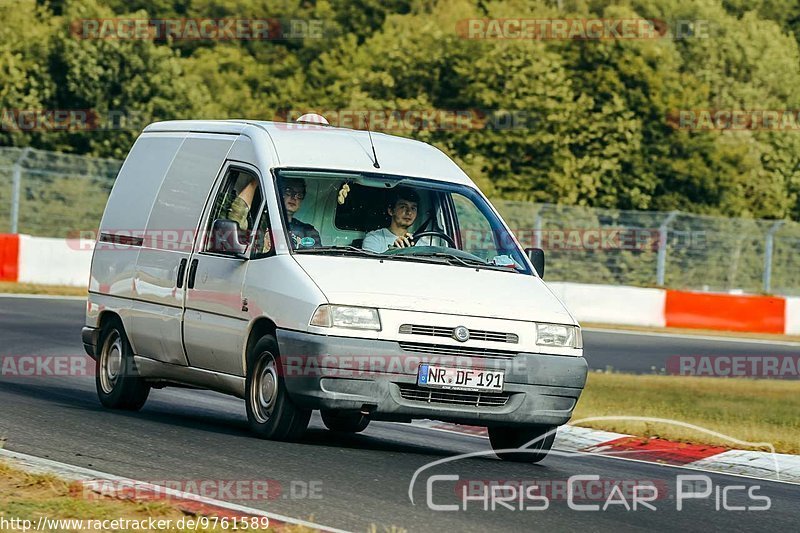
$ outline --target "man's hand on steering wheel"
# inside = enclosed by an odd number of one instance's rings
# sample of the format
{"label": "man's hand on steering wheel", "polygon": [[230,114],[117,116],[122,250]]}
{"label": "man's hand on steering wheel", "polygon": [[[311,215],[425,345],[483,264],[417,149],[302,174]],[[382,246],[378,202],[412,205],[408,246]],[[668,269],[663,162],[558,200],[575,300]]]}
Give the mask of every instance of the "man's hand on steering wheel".
{"label": "man's hand on steering wheel", "polygon": [[425,231],[419,232],[413,235],[414,242],[418,242],[420,238],[425,237],[437,237],[445,241],[451,248],[456,248],[455,241],[451,237],[441,231],[429,230]]}
{"label": "man's hand on steering wheel", "polygon": [[403,248],[410,247],[414,245],[414,236],[410,233],[407,232],[404,236],[401,236],[396,239],[392,246],[395,248]]}

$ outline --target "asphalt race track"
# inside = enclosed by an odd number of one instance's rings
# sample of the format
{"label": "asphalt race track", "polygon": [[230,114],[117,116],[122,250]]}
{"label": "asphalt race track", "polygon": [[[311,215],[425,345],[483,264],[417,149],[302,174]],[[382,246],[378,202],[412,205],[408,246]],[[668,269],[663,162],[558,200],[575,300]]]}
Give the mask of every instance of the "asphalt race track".
{"label": "asphalt race track", "polygon": [[627,373],[664,373],[665,369],[679,369],[675,360],[686,356],[732,357],[747,356],[763,357],[797,355],[800,351],[800,342],[792,342],[757,340],[749,341],[745,339],[731,337],[681,336],[605,330],[583,330],[585,353],[590,369],[612,370]]}
{"label": "asphalt race track", "polygon": [[[18,376],[0,375],[0,438],[7,438],[6,449],[145,481],[172,480],[270,480],[281,489],[270,498],[240,499],[235,502],[345,530],[364,531],[374,525],[380,531],[393,526],[411,531],[598,531],[659,530],[684,531],[795,530],[799,516],[800,486],[709,473],[715,491],[707,498],[684,501],[683,510],[677,511],[676,476],[699,474],[695,471],[603,457],[551,455],[540,466],[500,462],[490,454],[448,462],[422,472],[412,490],[415,504],[409,500],[409,483],[419,467],[457,454],[490,450],[487,440],[407,425],[375,422],[361,435],[343,436],[327,431],[315,415],[305,438],[299,443],[265,442],[249,436],[243,402],[215,393],[176,389],[154,390],[140,413],[119,413],[101,408],[96,396],[93,376]],[[571,476],[597,474],[604,480],[639,484],[646,481],[659,487],[659,497],[650,503],[656,510],[641,506],[635,511],[615,504],[605,511],[578,511],[570,508],[565,496],[556,490],[545,490],[549,503],[547,510],[520,510],[517,501],[483,510],[492,501],[467,501],[467,511],[435,511],[428,508],[428,495],[436,505],[461,504],[456,481],[436,480],[429,496],[426,483],[430,474],[458,475],[460,480],[537,480],[541,486],[562,487]],[[83,355],[80,334],[85,304],[80,301],[0,297],[0,355]],[[673,355],[796,354],[800,347],[603,332],[585,332],[585,346],[590,367],[643,373],[664,367],[666,358]],[[762,507],[765,501],[749,497],[745,490],[731,489],[725,502],[716,489],[732,485],[742,486],[770,499],[768,511],[724,510],[726,506]],[[578,503],[603,505],[608,494]],[[524,502],[529,507],[543,507],[541,500]]]}

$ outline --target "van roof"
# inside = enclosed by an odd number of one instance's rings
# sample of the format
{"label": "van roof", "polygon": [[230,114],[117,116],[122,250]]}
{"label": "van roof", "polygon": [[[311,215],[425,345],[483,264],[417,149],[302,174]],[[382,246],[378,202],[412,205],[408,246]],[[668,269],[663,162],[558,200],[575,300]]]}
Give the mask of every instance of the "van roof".
{"label": "van roof", "polygon": [[427,178],[474,186],[472,181],[449,157],[433,146],[423,142],[373,131],[372,137],[380,168],[374,167],[368,132],[361,130],[305,124],[247,120],[181,120],[158,122],[148,125],[143,133],[160,132],[185,132],[241,134],[250,126],[255,126],[265,132],[276,151],[278,159],[276,166],[375,172],[413,177]]}

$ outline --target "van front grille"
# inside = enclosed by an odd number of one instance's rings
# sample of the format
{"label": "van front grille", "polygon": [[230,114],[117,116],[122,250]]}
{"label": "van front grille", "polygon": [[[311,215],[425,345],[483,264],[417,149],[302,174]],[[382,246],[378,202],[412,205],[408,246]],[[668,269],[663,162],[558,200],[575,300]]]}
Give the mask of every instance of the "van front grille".
{"label": "van front grille", "polygon": [[[437,326],[420,325],[410,324],[402,324],[399,329],[399,334],[410,334],[423,336],[442,337],[453,338],[454,328]],[[470,340],[509,343],[518,343],[519,339],[518,335],[511,333],[497,332],[481,330],[470,330]]]}
{"label": "van front grille", "polygon": [[517,356],[518,352],[475,347],[455,346],[410,342],[399,342],[401,348],[407,352],[429,355],[469,356],[484,357],[490,357],[509,358]]}
{"label": "van front grille", "polygon": [[501,393],[491,393],[420,388],[416,385],[404,384],[398,384],[401,397],[406,400],[430,403],[438,403],[460,405],[467,405],[479,407],[501,407],[505,405],[510,397],[510,393],[505,392]]}

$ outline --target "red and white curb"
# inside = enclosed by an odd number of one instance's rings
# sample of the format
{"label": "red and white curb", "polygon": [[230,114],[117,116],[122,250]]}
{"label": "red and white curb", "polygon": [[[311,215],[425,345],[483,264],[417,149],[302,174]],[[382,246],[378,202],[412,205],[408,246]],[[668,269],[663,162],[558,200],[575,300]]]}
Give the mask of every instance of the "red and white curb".
{"label": "red and white curb", "polygon": [[546,283],[580,322],[586,322],[663,328],[668,327],[794,335],[800,335],[800,297],[718,293],[681,290],[646,288],[612,285],[588,284],[565,282]]}
{"label": "red and white curb", "polygon": [[[647,438],[575,426],[567,425],[559,427],[553,449],[570,452],[598,455],[687,468],[789,483],[800,483],[800,456],[767,452],[730,449],[725,447],[682,443],[656,438]],[[425,420],[413,422],[415,426],[484,438],[489,438],[485,428]]]}
{"label": "red and white curb", "polygon": [[302,526],[315,530],[336,533],[345,533],[344,531],[311,522],[215,499],[97,471],[7,450],[0,448],[0,460],[4,460],[14,467],[27,472],[42,474],[51,474],[69,481],[82,482],[84,487],[94,487],[100,495],[129,500],[136,499],[149,500],[148,494],[169,498],[169,503],[187,513],[224,518],[233,518],[268,517],[271,528],[280,529],[288,525]]}

